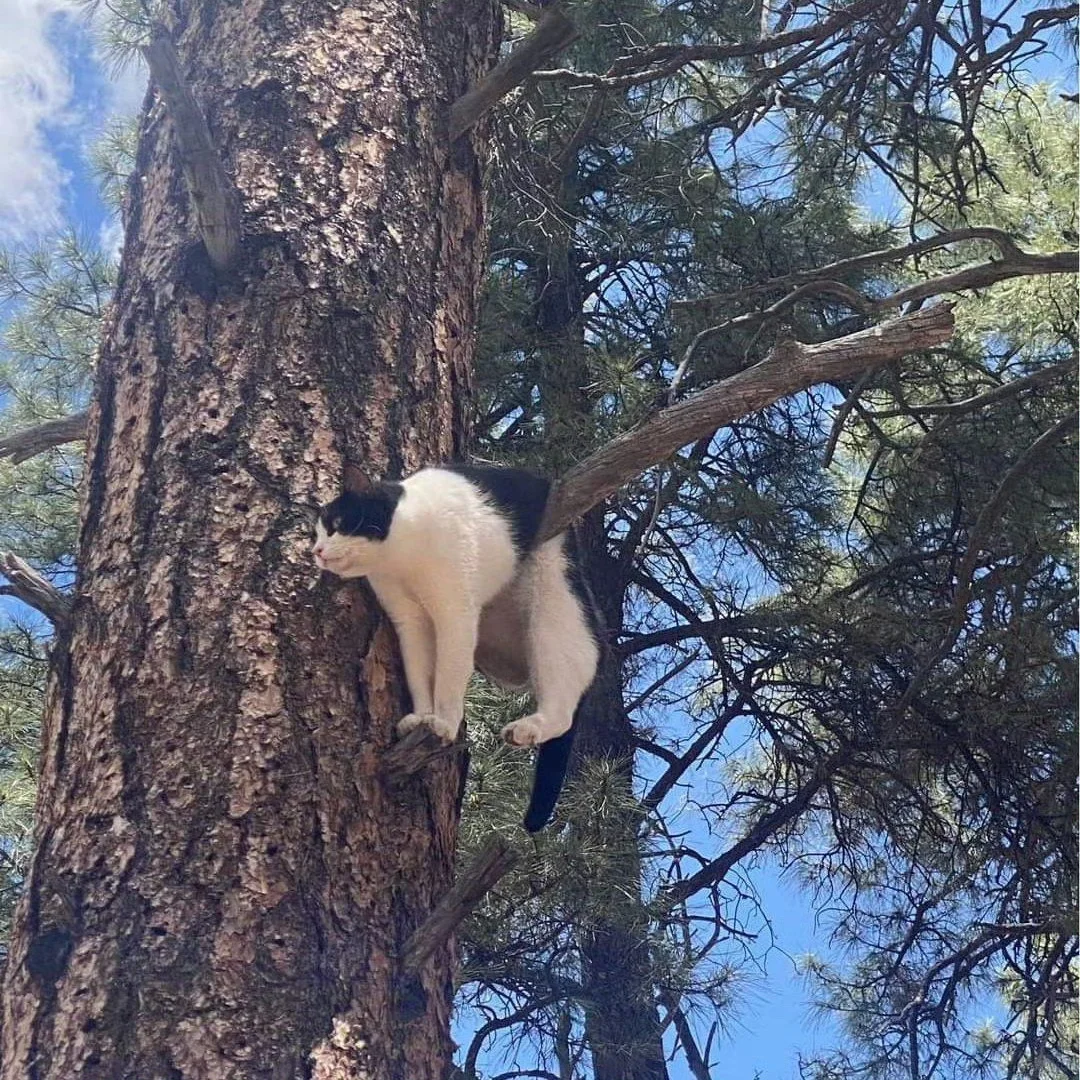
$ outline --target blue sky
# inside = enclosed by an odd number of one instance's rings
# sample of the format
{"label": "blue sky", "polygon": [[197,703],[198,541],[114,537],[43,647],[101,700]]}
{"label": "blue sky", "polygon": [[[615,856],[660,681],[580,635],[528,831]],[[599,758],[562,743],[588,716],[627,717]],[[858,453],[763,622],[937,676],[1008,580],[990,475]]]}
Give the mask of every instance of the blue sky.
{"label": "blue sky", "polygon": [[[0,0],[0,207],[0,243],[25,243],[67,224],[115,249],[119,238],[118,227],[101,202],[86,164],[86,153],[111,116],[131,114],[139,107],[145,88],[145,72],[136,64],[115,78],[108,77],[96,53],[82,8],[69,0]],[[799,1056],[834,1045],[838,1034],[834,1025],[813,1012],[794,959],[806,951],[828,952],[827,928],[816,926],[809,898],[792,882],[767,864],[753,873],[753,885],[771,922],[774,947],[768,952],[762,969],[753,976],[713,1055],[723,1080],[797,1080]],[[690,1080],[690,1073],[678,1061],[672,1069],[673,1080]],[[1072,70],[1057,72],[1066,86],[1076,85]]]}

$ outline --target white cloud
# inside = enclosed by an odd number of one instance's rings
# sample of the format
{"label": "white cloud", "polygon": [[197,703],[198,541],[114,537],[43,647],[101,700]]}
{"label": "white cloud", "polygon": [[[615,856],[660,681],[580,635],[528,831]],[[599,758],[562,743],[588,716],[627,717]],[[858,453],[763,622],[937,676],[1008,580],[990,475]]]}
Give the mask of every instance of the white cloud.
{"label": "white cloud", "polygon": [[143,60],[139,57],[128,62],[109,85],[109,107],[111,113],[127,116],[137,113],[141,107],[146,93],[148,78],[148,72]]}
{"label": "white cloud", "polygon": [[124,239],[124,233],[118,216],[114,216],[100,226],[98,241],[101,252],[111,259],[118,260]]}
{"label": "white cloud", "polygon": [[57,44],[49,38],[50,27],[59,18],[74,11],[72,0],[1,0],[0,5],[0,185],[0,236],[7,238],[23,237],[56,224],[59,216],[62,182],[61,171],[48,146],[44,125],[62,123],[72,92],[72,80]]}

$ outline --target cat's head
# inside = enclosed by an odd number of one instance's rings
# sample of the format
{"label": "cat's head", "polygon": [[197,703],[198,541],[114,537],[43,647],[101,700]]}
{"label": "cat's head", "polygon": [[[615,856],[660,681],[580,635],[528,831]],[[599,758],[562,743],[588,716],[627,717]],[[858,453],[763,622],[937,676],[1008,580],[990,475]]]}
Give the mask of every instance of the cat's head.
{"label": "cat's head", "polygon": [[365,576],[378,566],[383,554],[383,546],[390,533],[395,508],[402,494],[402,485],[394,483],[380,483],[367,488],[363,492],[346,491],[320,509],[312,551],[317,566],[342,578]]}

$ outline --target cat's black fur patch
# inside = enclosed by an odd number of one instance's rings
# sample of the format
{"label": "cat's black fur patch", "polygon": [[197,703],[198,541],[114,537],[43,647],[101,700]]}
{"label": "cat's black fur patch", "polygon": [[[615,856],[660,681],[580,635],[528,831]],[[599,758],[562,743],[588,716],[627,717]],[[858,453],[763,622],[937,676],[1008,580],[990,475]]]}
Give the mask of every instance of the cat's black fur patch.
{"label": "cat's black fur patch", "polygon": [[579,705],[574,717],[575,725],[563,734],[540,745],[537,752],[533,786],[527,811],[523,823],[524,828],[531,833],[539,832],[551,818],[563,786],[571,754]]}
{"label": "cat's black fur patch", "polygon": [[450,464],[439,467],[463,477],[486,494],[499,512],[507,519],[511,527],[515,548],[520,556],[532,550],[535,546],[551,486],[550,481],[522,469],[481,465]]}
{"label": "cat's black fur patch", "polygon": [[339,534],[383,541],[388,534],[396,507],[403,494],[402,484],[382,481],[362,493],[346,491],[320,510],[320,520],[328,535]]}
{"label": "cat's black fur patch", "polygon": [[589,628],[594,638],[601,647],[606,639],[606,634],[602,617],[590,587],[583,563],[584,559],[575,527],[571,526],[565,534],[564,549],[567,561],[567,578],[569,586],[581,605]]}

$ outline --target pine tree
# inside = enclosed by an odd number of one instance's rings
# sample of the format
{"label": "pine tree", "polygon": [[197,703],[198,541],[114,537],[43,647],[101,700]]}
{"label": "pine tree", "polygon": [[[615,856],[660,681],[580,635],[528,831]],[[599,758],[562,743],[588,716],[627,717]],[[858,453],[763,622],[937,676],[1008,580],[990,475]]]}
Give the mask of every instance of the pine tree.
{"label": "pine tree", "polygon": [[[946,48],[986,58],[980,77],[1008,70],[1069,12],[1042,10],[1009,31],[909,4],[744,9],[599,3],[573,7],[581,38],[561,69],[537,73],[494,119],[490,260],[474,414],[480,452],[560,475],[670,402],[734,385],[760,359],[797,361],[785,340],[830,341],[872,325],[889,305],[1004,282],[957,311],[964,334],[950,346],[891,366],[849,364],[834,384],[748,412],[656,465],[583,520],[579,533],[612,647],[583,715],[573,779],[557,823],[485,901],[463,935],[460,1005],[480,1018],[458,1064],[470,1080],[505,1046],[505,1077],[536,1066],[566,1078],[663,1077],[665,1040],[702,1079],[768,913],[754,911],[754,865],[798,867],[855,951],[850,966],[812,961],[830,1007],[851,1017],[851,1047],[807,1068],[824,1075],[1069,1069],[1064,1003],[1073,995],[1075,936],[1059,921],[1076,896],[1068,801],[1075,589],[1066,536],[1076,511],[1068,444],[1074,283],[1060,275],[1077,240],[1063,137],[1076,118],[1036,93],[1042,113],[926,60]],[[430,105],[457,95],[484,59],[462,25],[423,26],[402,79],[416,111],[408,121],[370,92],[368,60],[398,33],[346,16],[252,28],[262,81],[241,81],[230,35],[212,36],[215,13],[180,34],[181,52],[245,205],[245,254],[230,276],[212,273],[186,214],[161,106],[145,121],[117,304],[106,334],[91,455],[74,629],[59,636],[48,717],[70,717],[124,784],[61,790],[54,727],[47,729],[37,857],[7,992],[32,985],[43,1017],[92,1025],[48,1053],[90,1053],[120,1024],[148,1076],[178,1047],[217,1046],[241,1076],[275,1055],[291,1069],[315,1046],[318,1074],[426,1075],[445,1062],[449,955],[441,950],[419,985],[395,967],[406,935],[431,907],[450,875],[457,771],[444,763],[424,778],[435,824],[427,823],[414,779],[388,850],[389,799],[378,754],[400,703],[392,640],[353,589],[328,591],[301,605],[305,501],[333,486],[342,457],[391,473],[465,449],[471,278],[478,255],[477,176],[460,143],[446,159]],[[461,862],[495,830],[513,830],[529,768],[494,740],[501,720],[526,705],[476,685]],[[105,1020],[62,1004],[88,951],[88,911],[148,970],[111,996]],[[72,682],[70,663],[121,643],[99,607],[98,581],[150,663]],[[895,227],[860,219],[854,185],[869,166],[907,200],[913,245]],[[188,828],[169,874],[194,882],[202,848],[219,857],[191,901],[221,900],[216,930],[147,859]],[[969,1030],[963,995],[986,992],[997,961],[1016,1019],[1003,1031]],[[58,826],[90,832],[72,850],[110,854],[80,878],[53,871]],[[388,881],[386,905],[358,915],[355,869],[375,863]],[[235,993],[245,948],[260,971],[231,1012],[197,978]],[[398,1057],[388,1051],[387,1007],[419,1014]],[[134,902],[139,884],[167,887],[172,919]],[[307,958],[301,975],[269,985],[286,956]],[[419,287],[404,252],[443,268]],[[192,584],[213,567],[225,585],[204,600]],[[188,1009],[215,1032],[162,1026]],[[119,799],[120,813],[87,813],[86,799]],[[320,836],[300,832],[309,806],[321,807]],[[87,888],[120,898],[95,909]],[[281,708],[261,709],[280,682]]]}

